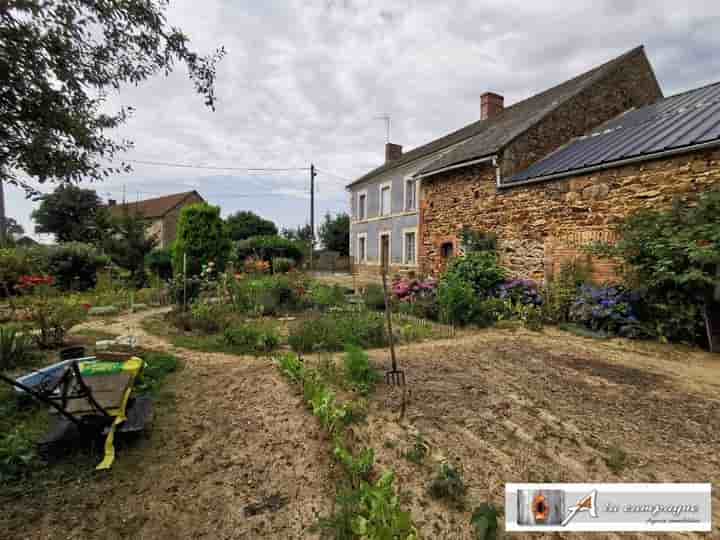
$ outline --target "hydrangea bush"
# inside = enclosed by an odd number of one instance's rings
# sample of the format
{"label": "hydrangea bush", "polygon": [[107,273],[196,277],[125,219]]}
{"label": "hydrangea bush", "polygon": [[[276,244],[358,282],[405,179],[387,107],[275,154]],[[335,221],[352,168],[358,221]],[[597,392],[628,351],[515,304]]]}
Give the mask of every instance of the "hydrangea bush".
{"label": "hydrangea bush", "polygon": [[532,305],[539,306],[543,304],[543,299],[536,282],[532,280],[514,279],[500,284],[496,289],[495,296],[503,300],[508,300],[515,304]]}
{"label": "hydrangea bush", "polygon": [[622,287],[616,286],[601,286],[583,285],[579,287],[577,296],[570,309],[570,321],[581,324],[593,330],[629,337],[639,337],[643,332],[639,321],[633,309],[634,295]]}

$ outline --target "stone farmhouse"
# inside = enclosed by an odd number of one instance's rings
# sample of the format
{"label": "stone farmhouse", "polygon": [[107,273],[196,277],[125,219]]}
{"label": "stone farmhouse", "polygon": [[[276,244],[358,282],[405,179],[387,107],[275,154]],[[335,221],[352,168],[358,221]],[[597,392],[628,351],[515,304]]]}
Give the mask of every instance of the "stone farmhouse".
{"label": "stone farmhouse", "polygon": [[[500,95],[486,92],[481,98],[481,120],[402,155],[397,145],[389,145],[385,164],[348,185],[351,199],[351,253],[356,274],[370,282],[384,265],[391,274],[440,274],[450,258],[463,252],[459,233],[464,227],[497,234],[501,262],[515,276],[543,280],[552,277],[564,260],[584,254],[581,247],[598,239],[612,240],[612,226],[637,209],[670,205],[674,198],[693,198],[700,192],[720,186],[720,83],[664,98],[643,47],[639,47],[581,75],[506,108]],[[596,280],[605,281],[614,278],[614,266],[606,261],[592,261]],[[408,185],[414,187],[414,198],[407,196]]]}
{"label": "stone farmhouse", "polygon": [[157,247],[161,249],[169,248],[176,239],[178,221],[180,213],[183,208],[192,204],[203,203],[204,199],[196,190],[122,204],[117,204],[115,200],[108,200],[108,206],[113,217],[121,216],[125,210],[140,215],[150,223],[146,234],[156,236],[158,240]]}

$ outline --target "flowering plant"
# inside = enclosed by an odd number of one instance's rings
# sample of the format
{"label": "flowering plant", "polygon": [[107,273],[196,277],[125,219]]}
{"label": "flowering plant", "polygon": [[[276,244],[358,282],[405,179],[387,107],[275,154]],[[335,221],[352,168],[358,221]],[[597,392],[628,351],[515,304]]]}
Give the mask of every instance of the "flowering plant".
{"label": "flowering plant", "polygon": [[51,286],[55,284],[55,280],[53,276],[30,275],[24,275],[19,278],[18,282],[15,286],[16,289],[23,292],[32,292],[37,286]]}
{"label": "flowering plant", "polygon": [[501,283],[496,289],[495,296],[503,300],[509,300],[513,304],[533,305],[538,306],[543,305],[543,299],[539,291],[537,283],[532,280],[515,279]]}
{"label": "flowering plant", "polygon": [[262,274],[269,273],[270,269],[270,262],[261,259],[257,257],[252,256],[245,259],[243,264],[243,268],[246,273],[255,274]]}
{"label": "flowering plant", "polygon": [[634,295],[622,287],[582,285],[578,290],[578,294],[570,309],[570,320],[582,324],[595,331],[602,331],[627,337],[638,337],[642,332],[640,324],[632,306]]}
{"label": "flowering plant", "polygon": [[391,294],[395,299],[406,302],[414,302],[421,298],[435,297],[437,290],[437,282],[431,278],[424,281],[414,279],[410,280],[406,279],[401,279],[394,282],[391,289]]}

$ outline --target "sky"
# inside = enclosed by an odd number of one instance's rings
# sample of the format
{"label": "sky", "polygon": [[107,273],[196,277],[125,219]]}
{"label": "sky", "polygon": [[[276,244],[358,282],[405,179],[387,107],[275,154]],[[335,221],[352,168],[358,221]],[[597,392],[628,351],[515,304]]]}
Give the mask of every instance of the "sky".
{"label": "sky", "polygon": [[[123,105],[135,107],[134,116],[111,136],[132,139],[136,145],[122,159],[234,168],[290,168],[298,170],[248,174],[244,171],[181,168],[132,163],[134,171],[92,185],[104,199],[134,200],[195,189],[226,215],[241,210],[251,210],[287,228],[309,222],[309,163],[318,167],[316,202],[317,215],[348,211],[346,183],[383,163],[386,129],[381,114],[391,116],[390,139],[408,150],[479,119],[481,93],[491,91],[504,95],[506,106],[563,81],[643,43],[665,96],[720,80],[720,1],[579,0],[575,1],[393,0],[171,0],[167,20],[187,32],[196,51],[206,54],[223,45],[228,52],[217,68],[216,111],[204,107],[202,97],[195,93],[183,65],[167,77],[160,75],[136,87],[125,87],[110,95],[105,107],[113,111]],[[8,215],[18,220],[30,234],[35,230],[30,217],[35,204],[14,186],[5,186]]]}

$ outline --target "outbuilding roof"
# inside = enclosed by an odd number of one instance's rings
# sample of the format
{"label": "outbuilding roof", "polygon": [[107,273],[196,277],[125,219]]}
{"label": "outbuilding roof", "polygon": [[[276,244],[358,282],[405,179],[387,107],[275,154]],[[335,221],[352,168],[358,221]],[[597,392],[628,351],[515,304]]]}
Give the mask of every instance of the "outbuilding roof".
{"label": "outbuilding roof", "polygon": [[597,169],[611,167],[615,165],[652,158],[669,152],[678,153],[698,147],[720,145],[720,81],[712,84],[662,99],[650,105],[629,111],[597,128],[586,135],[572,141],[518,174],[502,180],[501,185],[509,186],[525,181],[548,179],[571,175],[588,168]]}
{"label": "outbuilding roof", "polygon": [[506,108],[501,112],[485,120],[478,120],[458,130],[405,153],[400,158],[384,164],[352,182],[349,187],[385,172],[454,145],[458,145],[424,167],[419,173],[422,174],[494,154],[516,137],[527,130],[559,106],[611,72],[622,63],[637,54],[644,54],[644,46],[639,46],[607,62],[569,80]]}
{"label": "outbuilding roof", "polygon": [[121,216],[126,207],[132,213],[136,213],[146,218],[159,218],[164,216],[173,209],[183,202],[189,197],[194,194],[202,199],[198,192],[193,190],[193,191],[186,192],[132,202],[116,205],[110,207],[110,213],[114,216]]}

